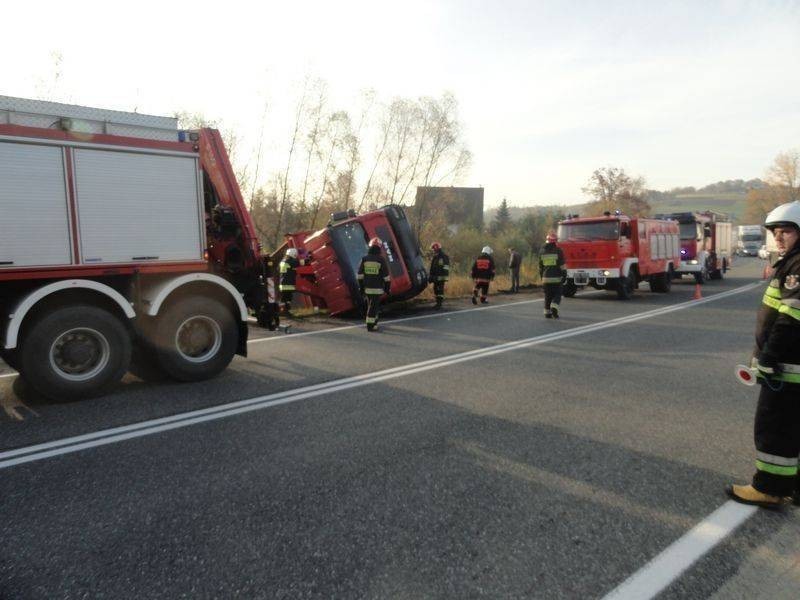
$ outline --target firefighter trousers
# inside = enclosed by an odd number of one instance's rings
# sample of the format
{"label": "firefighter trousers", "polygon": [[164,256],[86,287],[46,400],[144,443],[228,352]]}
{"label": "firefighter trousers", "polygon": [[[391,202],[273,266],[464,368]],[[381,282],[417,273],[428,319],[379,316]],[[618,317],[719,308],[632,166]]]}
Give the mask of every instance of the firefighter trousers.
{"label": "firefighter trousers", "polygon": [[380,314],[381,294],[366,294],[367,307],[366,322],[368,329],[372,329],[378,322]]}
{"label": "firefighter trousers", "polygon": [[489,281],[483,280],[475,280],[475,286],[473,292],[473,296],[476,297],[480,296],[481,302],[485,302],[487,298],[488,294],[489,286]]}
{"label": "firefighter trousers", "polygon": [[433,289],[436,300],[436,305],[439,306],[442,304],[444,297],[445,281],[435,281],[433,284]]}
{"label": "firefighter trousers", "polygon": [[551,314],[553,308],[560,311],[560,304],[562,296],[562,283],[544,283],[544,312],[546,315]]}
{"label": "firefighter trousers", "polygon": [[756,471],[752,483],[757,490],[773,496],[790,496],[798,489],[798,457],[800,453],[800,385],[783,383],[783,387],[776,392],[762,382],[755,418],[754,433],[756,452]]}

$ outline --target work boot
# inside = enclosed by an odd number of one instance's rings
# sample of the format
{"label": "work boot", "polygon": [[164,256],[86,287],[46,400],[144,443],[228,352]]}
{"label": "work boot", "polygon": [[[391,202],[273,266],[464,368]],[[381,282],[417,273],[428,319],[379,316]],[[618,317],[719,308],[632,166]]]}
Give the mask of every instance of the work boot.
{"label": "work boot", "polygon": [[758,506],[765,508],[780,508],[789,503],[790,498],[786,497],[774,496],[766,494],[757,490],[751,485],[737,485],[735,484],[726,486],[726,492],[728,496],[739,503]]}
{"label": "work boot", "polygon": [[559,317],[559,313],[557,308],[553,307],[551,310],[552,314],[552,316],[554,319],[558,319]]}
{"label": "work boot", "polygon": [[481,304],[487,304],[488,302],[487,298],[483,297],[480,300]]}
{"label": "work boot", "polygon": [[471,299],[473,305],[477,305],[477,297],[474,293]]}

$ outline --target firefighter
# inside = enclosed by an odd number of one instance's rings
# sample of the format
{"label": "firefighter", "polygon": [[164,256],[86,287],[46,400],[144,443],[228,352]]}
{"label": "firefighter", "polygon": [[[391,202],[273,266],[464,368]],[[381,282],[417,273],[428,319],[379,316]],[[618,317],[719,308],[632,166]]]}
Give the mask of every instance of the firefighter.
{"label": "firefighter", "polygon": [[546,236],[546,242],[539,252],[539,273],[544,289],[544,317],[559,319],[560,302],[562,297],[562,287],[566,277],[566,272],[563,252],[557,245],[557,233],[551,229]]}
{"label": "firefighter", "polygon": [[770,508],[784,505],[793,494],[795,504],[800,504],[800,486],[798,480],[798,456],[800,452],[800,241],[800,201],[794,201],[777,207],[766,216],[765,227],[773,232],[779,255],[774,267],[774,273],[765,293],[757,316],[756,341],[752,365],[756,370],[761,387],[755,418],[754,434],[756,453],[756,470],[750,485],[731,485],[726,488],[727,494],[738,502]]}
{"label": "firefighter", "polygon": [[366,316],[366,326],[368,331],[376,331],[379,318],[381,296],[384,294],[388,294],[390,290],[390,275],[386,260],[381,254],[382,241],[375,237],[370,240],[367,254],[362,258],[358,268],[357,277],[361,294],[366,296],[367,307]]}
{"label": "firefighter", "polygon": [[449,278],[450,262],[449,256],[443,251],[439,242],[433,242],[430,247],[433,255],[429,271],[430,280],[433,286],[435,297],[435,309],[440,309],[443,302],[445,285]]}
{"label": "firefighter", "polygon": [[295,248],[288,248],[283,259],[280,263],[279,268],[280,273],[279,288],[281,295],[281,301],[283,304],[284,311],[287,316],[292,316],[291,312],[291,302],[295,290],[297,273],[296,268],[304,263],[298,259],[298,250]]}
{"label": "firefighter", "polygon": [[480,294],[480,302],[485,305],[488,301],[487,297],[490,281],[494,279],[495,275],[495,264],[492,255],[493,251],[488,245],[482,248],[480,256],[476,258],[472,266],[471,272],[471,276],[474,282],[474,286],[472,298],[472,303],[476,305]]}

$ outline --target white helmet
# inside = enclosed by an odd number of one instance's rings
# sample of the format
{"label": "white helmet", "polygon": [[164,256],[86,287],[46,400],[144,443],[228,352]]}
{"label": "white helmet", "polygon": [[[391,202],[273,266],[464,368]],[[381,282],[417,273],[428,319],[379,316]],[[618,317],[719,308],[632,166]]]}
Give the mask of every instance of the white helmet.
{"label": "white helmet", "polygon": [[482,255],[483,254],[491,255],[493,252],[492,248],[488,246],[484,246],[481,251]]}
{"label": "white helmet", "polygon": [[288,248],[286,252],[286,256],[294,258],[298,258],[298,250],[295,248],[292,247]]}
{"label": "white helmet", "polygon": [[770,230],[776,227],[786,224],[792,225],[800,231],[800,200],[788,203],[782,204],[771,211],[767,216],[765,222],[765,227]]}

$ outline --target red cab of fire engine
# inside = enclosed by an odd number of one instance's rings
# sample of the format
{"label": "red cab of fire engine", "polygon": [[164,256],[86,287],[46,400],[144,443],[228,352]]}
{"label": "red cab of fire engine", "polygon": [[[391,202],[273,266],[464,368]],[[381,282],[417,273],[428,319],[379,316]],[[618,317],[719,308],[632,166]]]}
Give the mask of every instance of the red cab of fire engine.
{"label": "red cab of fire engine", "polygon": [[676,267],[676,276],[680,277],[685,274],[691,274],[698,283],[704,283],[710,279],[722,279],[732,261],[732,225],[726,214],[709,211],[701,212],[685,212],[657,215],[657,217],[673,219],[679,223],[681,251],[680,263]]}
{"label": "red cab of fire engine", "polygon": [[287,246],[296,247],[305,264],[298,268],[296,291],[309,297],[312,304],[329,310],[334,315],[361,309],[363,301],[360,294],[356,275],[360,261],[367,252],[369,240],[376,237],[381,240],[383,253],[389,267],[391,286],[386,301],[404,300],[416,296],[424,290],[428,283],[428,275],[417,239],[402,207],[390,205],[359,215],[352,210],[332,214],[327,226],[315,232],[300,232],[288,234],[284,246],[275,253],[281,256]]}
{"label": "red cab of fire engine", "polygon": [[618,213],[612,214],[608,212],[601,216],[580,218],[576,216],[560,222],[558,229],[558,243],[564,252],[567,271],[564,293],[567,297],[573,296],[579,288],[592,287],[616,292],[620,299],[629,299],[642,281],[647,281],[654,292],[666,292],[670,290],[673,273],[680,260],[677,222],[673,221],[647,218],[634,218]]}

